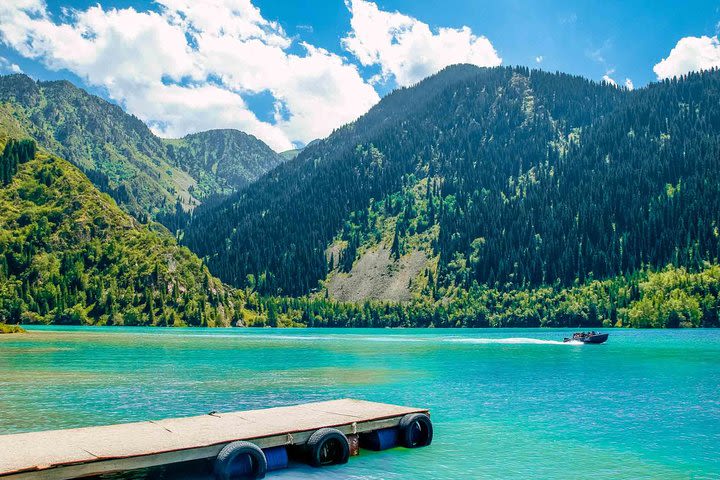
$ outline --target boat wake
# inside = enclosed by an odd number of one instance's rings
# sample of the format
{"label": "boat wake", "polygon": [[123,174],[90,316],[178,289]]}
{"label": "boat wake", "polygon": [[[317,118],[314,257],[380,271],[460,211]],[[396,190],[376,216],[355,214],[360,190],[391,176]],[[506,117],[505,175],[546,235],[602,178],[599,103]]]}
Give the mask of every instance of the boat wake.
{"label": "boat wake", "polygon": [[[402,335],[378,335],[350,334],[302,335],[274,334],[238,332],[228,333],[195,333],[191,335],[183,333],[167,333],[162,336],[186,337],[191,336],[195,338],[202,337],[217,339],[235,339],[247,341],[258,341],[265,342],[270,341],[293,342],[342,341],[348,341],[379,342],[383,343],[392,342],[406,343],[427,342],[445,342],[469,344],[531,345],[582,345],[584,342],[576,341],[565,342],[560,341],[521,337],[497,338],[479,338],[452,336],[442,337]],[[140,335],[153,335],[153,333],[144,333]]]}
{"label": "boat wake", "polygon": [[450,338],[448,341],[460,343],[477,344],[516,344],[523,345],[521,344],[540,345],[580,345],[583,343],[577,341],[567,342],[551,340],[546,340],[530,338],[516,337],[512,337],[510,338]]}

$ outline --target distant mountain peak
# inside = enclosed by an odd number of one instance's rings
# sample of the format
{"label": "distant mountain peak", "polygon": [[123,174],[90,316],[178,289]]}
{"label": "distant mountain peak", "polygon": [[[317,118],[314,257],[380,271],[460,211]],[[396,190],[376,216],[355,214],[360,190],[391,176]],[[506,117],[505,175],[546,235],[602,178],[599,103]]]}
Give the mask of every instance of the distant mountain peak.
{"label": "distant mountain peak", "polygon": [[284,160],[256,137],[231,129],[222,129],[192,134],[178,140],[163,140],[154,135],[146,124],[117,105],[89,93],[66,80],[36,82],[24,74],[0,76],[0,103],[3,107],[3,116],[9,111],[22,128],[13,127],[13,131],[23,130],[47,150],[65,158],[81,168],[100,188],[109,193],[127,209],[141,218],[174,211],[178,199],[185,208],[192,208],[205,198],[242,188]]}
{"label": "distant mountain peak", "polygon": [[[179,166],[190,173],[196,178],[201,178],[209,182],[213,181],[215,192],[222,191],[227,192],[241,188],[255,181],[262,175],[283,162],[284,158],[254,136],[235,129],[216,129],[189,134],[178,140],[165,140],[169,157]],[[210,196],[213,192],[209,191],[205,193]]]}

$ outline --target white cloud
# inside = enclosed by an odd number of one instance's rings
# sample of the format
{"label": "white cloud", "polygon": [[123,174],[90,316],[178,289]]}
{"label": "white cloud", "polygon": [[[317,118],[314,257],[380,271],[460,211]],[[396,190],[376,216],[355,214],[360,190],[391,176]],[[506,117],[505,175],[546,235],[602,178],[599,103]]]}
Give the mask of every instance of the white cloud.
{"label": "white cloud", "polygon": [[[329,134],[333,129],[363,114],[379,99],[373,87],[362,79],[356,67],[335,54],[308,44],[302,44],[302,54],[288,53],[294,42],[277,23],[266,20],[250,0],[158,0],[159,11],[138,11],[132,8],[106,10],[100,4],[84,10],[69,10],[60,22],[50,15],[43,0],[6,0],[0,4],[0,39],[25,57],[38,60],[52,70],[67,69],[84,78],[89,84],[106,88],[108,96],[151,125],[156,132],[168,136],[178,136],[205,129],[234,127],[257,136],[277,150],[290,149],[293,141],[306,142]],[[271,93],[279,113],[273,122],[262,121],[249,109],[243,97],[264,92]]]}
{"label": "white cloud", "polygon": [[469,27],[454,28],[439,28],[434,32],[429,25],[409,16],[396,12],[381,11],[373,1],[359,0],[345,0],[347,8],[351,11],[351,30],[347,37],[343,39],[343,46],[365,66],[380,65],[383,80],[394,78],[397,84],[404,86],[411,85],[451,64],[462,63],[469,63],[481,66],[496,66],[501,64],[501,60],[490,41],[485,36],[476,36]]}
{"label": "white cloud", "polygon": [[617,86],[617,82],[612,78],[608,75],[606,74],[602,77],[602,81],[603,81],[613,86]]}
{"label": "white cloud", "polygon": [[[617,87],[619,86],[618,82],[612,77],[615,73],[617,71],[613,68],[606,71],[601,80],[601,81],[606,83],[612,86]],[[634,85],[633,81],[629,78],[625,78],[623,84],[626,89],[631,91],[634,90]]]}
{"label": "white cloud", "polygon": [[615,69],[610,69],[603,75],[602,80],[602,81],[607,83],[613,86],[617,87],[617,82],[610,76],[615,73]]}
{"label": "white cloud", "polygon": [[683,75],[693,71],[698,71],[710,69],[714,67],[720,67],[720,42],[717,36],[713,37],[703,36],[701,37],[685,37],[679,40],[668,56],[654,66],[653,70],[659,79],[671,78]]}
{"label": "white cloud", "polygon": [[536,63],[540,64],[541,63],[542,63],[544,59],[545,58],[541,55],[535,58]]}
{"label": "white cloud", "polygon": [[13,63],[4,57],[0,56],[0,72],[22,73],[22,69],[17,64]]}

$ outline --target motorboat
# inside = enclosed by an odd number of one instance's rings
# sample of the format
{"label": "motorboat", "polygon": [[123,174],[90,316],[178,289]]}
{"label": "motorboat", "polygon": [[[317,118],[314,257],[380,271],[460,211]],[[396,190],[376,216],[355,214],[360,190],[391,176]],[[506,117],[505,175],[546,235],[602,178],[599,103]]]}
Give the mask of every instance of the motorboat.
{"label": "motorboat", "polygon": [[591,344],[601,344],[607,341],[609,334],[592,331],[590,332],[577,332],[573,334],[571,338],[564,338],[564,343],[573,342],[579,342]]}

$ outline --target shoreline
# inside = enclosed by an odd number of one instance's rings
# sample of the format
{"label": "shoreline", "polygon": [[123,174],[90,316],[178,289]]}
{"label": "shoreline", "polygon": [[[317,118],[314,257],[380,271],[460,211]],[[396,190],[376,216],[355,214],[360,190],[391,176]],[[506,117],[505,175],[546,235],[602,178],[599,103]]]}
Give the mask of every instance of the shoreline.
{"label": "shoreline", "polygon": [[[471,327],[461,326],[457,327],[411,326],[406,327],[360,326],[304,326],[300,327],[286,326],[274,327],[264,326],[183,326],[143,325],[108,325],[86,324],[81,325],[53,324],[21,324],[8,327],[17,327],[21,330],[14,332],[0,332],[0,335],[31,334],[55,329],[68,330],[82,329],[87,330],[113,330],[117,331],[137,329],[163,330],[170,331],[198,331],[202,330],[219,331],[269,331],[292,330],[300,331],[307,330],[338,330],[349,331],[366,330],[403,331],[407,330],[424,331],[433,331],[437,330],[450,331],[469,331],[474,330],[497,331],[524,330],[555,331],[576,331],[593,330],[606,332],[633,331],[681,331],[720,330],[720,327],[680,327],[676,328],[656,327],[639,328],[630,326],[598,327],[597,325],[568,327],[558,326],[538,326],[520,327],[516,326],[488,327]],[[0,324],[0,328],[7,325]]]}
{"label": "shoreline", "polygon": [[0,335],[4,335],[23,334],[28,332],[19,325],[14,325],[0,324]]}

